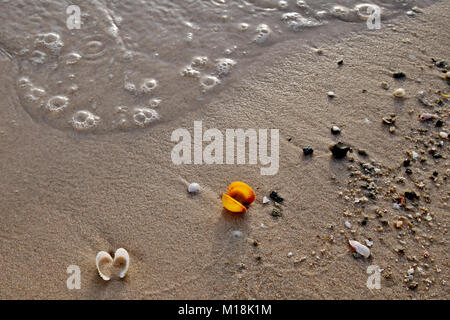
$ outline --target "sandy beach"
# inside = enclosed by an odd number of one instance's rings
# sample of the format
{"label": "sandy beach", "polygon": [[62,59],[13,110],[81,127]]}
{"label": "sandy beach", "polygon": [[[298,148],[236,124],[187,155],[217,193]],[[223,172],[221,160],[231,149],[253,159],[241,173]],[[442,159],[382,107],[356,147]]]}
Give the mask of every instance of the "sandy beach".
{"label": "sandy beach", "polygon": [[[64,122],[41,122],[24,107],[16,83],[22,69],[8,53],[0,51],[0,173],[0,267],[0,299],[449,299],[449,155],[448,128],[450,82],[443,77],[450,66],[448,39],[450,2],[442,1],[422,9],[411,17],[405,14],[382,24],[381,30],[364,30],[335,37],[324,35],[304,41],[289,40],[275,44],[267,54],[249,66],[245,73],[234,75],[224,88],[214,93],[214,99],[206,97],[201,105],[187,95],[175,95],[182,87],[162,89],[173,94],[171,111],[182,115],[168,122],[164,118],[144,130],[126,130],[97,134],[66,130]],[[170,155],[176,143],[171,140],[172,131],[180,127],[193,133],[194,121],[202,121],[203,129],[216,128],[223,132],[228,128],[279,129],[279,169],[276,175],[261,175],[261,165],[202,164],[174,165]],[[105,282],[98,275],[94,259],[98,251],[114,252],[118,248],[125,248],[130,254],[130,267],[126,277]],[[245,214],[231,214],[224,209],[221,196],[232,181],[243,181],[254,189],[257,198]],[[78,265],[81,271],[81,290],[69,290],[66,284],[69,265]],[[381,289],[367,289],[368,267],[374,265],[381,269]],[[349,238],[370,245],[371,256],[366,259],[355,254],[348,243]],[[328,148],[339,141],[352,149],[343,159],[335,159]],[[285,200],[280,204],[262,201],[274,190]],[[199,183],[201,190],[196,194],[188,194],[187,189],[191,182]],[[394,98],[393,91],[404,87],[405,98]],[[313,155],[305,156],[302,149],[309,146],[314,149]],[[340,128],[340,134],[331,134],[332,125]],[[406,77],[393,78],[395,72],[403,72]],[[425,114],[434,115],[428,120],[419,119]],[[424,91],[422,102],[418,99],[419,91]],[[273,217],[274,208],[282,215]]]}

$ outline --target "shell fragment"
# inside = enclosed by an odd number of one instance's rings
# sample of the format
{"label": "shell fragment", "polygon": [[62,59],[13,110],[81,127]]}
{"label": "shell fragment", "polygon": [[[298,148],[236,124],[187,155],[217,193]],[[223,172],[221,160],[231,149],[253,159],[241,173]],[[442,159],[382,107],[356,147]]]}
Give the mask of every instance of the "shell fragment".
{"label": "shell fragment", "polygon": [[366,246],[362,244],[357,241],[353,240],[349,240],[349,243],[352,248],[359,254],[364,257],[367,258],[371,255],[370,249]]}

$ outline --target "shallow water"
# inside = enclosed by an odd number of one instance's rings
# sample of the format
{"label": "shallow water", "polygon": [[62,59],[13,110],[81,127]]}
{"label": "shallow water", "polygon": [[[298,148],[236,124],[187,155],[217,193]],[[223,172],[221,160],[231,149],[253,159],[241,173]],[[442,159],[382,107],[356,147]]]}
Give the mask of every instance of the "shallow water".
{"label": "shallow water", "polygon": [[[338,36],[353,30],[367,29],[368,8],[358,1],[352,0],[280,1],[274,0],[174,0],[66,1],[0,0],[0,53],[17,65],[17,74],[10,76],[17,85],[17,95],[21,105],[34,121],[62,130],[101,133],[140,130],[154,126],[160,121],[170,121],[181,116],[191,108],[200,108],[205,101],[212,99],[224,88],[246,74],[249,64],[270,64],[265,58],[275,46],[288,40],[315,41],[331,34]],[[379,0],[371,2],[381,7],[381,24],[406,12],[415,6],[424,7],[437,1],[391,0]],[[73,17],[73,10],[69,14],[65,11],[72,4],[80,7],[80,28],[69,30],[67,19]]]}

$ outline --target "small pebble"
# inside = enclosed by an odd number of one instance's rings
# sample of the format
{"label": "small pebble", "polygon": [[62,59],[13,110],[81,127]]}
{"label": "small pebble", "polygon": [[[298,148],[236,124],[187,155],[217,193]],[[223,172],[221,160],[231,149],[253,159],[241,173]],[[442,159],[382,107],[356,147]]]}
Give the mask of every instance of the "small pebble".
{"label": "small pebble", "polygon": [[285,200],[281,197],[280,197],[276,191],[272,191],[270,194],[270,198],[274,201],[278,203],[281,203]]}
{"label": "small pebble", "polygon": [[330,98],[334,98],[335,97],[335,93],[332,91],[328,91],[330,92],[327,92],[328,97]]}
{"label": "small pebble", "polygon": [[341,129],[337,126],[333,126],[331,129],[331,133],[334,135],[337,135],[341,133]]}
{"label": "small pebble", "polygon": [[241,235],[243,235],[241,231],[237,230],[235,231],[233,231],[233,237],[235,238],[239,238],[243,236]]}
{"label": "small pebble", "polygon": [[405,89],[401,88],[396,89],[393,93],[394,97],[400,98],[404,98],[406,96],[406,92]]}
{"label": "small pebble", "polygon": [[393,73],[393,78],[398,79],[405,78],[406,76],[406,74],[402,72],[397,72]]}
{"label": "small pebble", "polygon": [[341,159],[345,157],[348,152],[350,151],[350,147],[349,147],[344,144],[340,142],[338,142],[338,143],[330,147],[330,150],[335,158],[337,159]]}
{"label": "small pebble", "polygon": [[386,90],[387,90],[391,87],[390,86],[387,82],[382,82],[381,85],[382,88]]}
{"label": "small pebble", "polygon": [[308,146],[303,148],[303,152],[305,156],[312,155],[314,151],[314,149],[312,147]]}
{"label": "small pebble", "polygon": [[270,214],[274,217],[281,217],[282,215],[281,211],[279,209],[275,208],[271,211],[273,212]]}
{"label": "small pebble", "polygon": [[443,125],[443,120],[442,119],[438,119],[435,124],[435,127],[442,127]]}
{"label": "small pebble", "polygon": [[270,202],[270,199],[265,196],[263,198],[263,204],[266,204]]}
{"label": "small pebble", "polygon": [[191,183],[188,187],[188,192],[191,193],[197,193],[200,189],[200,187],[198,183]]}
{"label": "small pebble", "polygon": [[396,221],[394,224],[394,225],[397,229],[401,229],[403,225],[403,222],[401,221]]}

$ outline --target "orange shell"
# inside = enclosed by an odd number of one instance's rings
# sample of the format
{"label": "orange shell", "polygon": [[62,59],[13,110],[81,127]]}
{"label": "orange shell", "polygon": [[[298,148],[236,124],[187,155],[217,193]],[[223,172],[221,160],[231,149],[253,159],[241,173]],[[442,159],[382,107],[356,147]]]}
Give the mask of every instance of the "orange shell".
{"label": "orange shell", "polygon": [[244,213],[247,211],[246,207],[236,200],[227,194],[223,194],[222,197],[222,201],[224,206],[228,211],[238,213]]}
{"label": "orange shell", "polygon": [[255,201],[255,193],[250,186],[243,182],[237,181],[232,183],[231,183],[227,190],[228,195],[245,205],[249,205]]}

